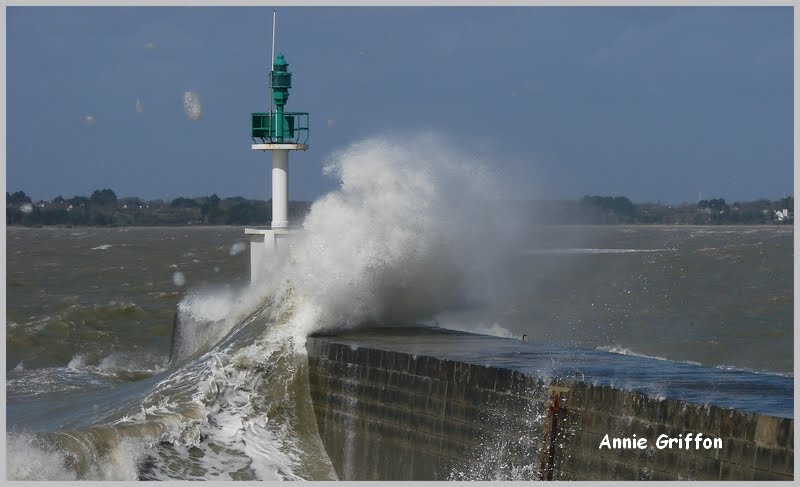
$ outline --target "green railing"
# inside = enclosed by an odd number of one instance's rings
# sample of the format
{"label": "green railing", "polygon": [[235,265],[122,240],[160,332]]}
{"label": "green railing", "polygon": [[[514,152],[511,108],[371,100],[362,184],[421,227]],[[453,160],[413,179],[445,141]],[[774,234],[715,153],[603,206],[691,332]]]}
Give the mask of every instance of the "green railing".
{"label": "green railing", "polygon": [[[276,112],[271,113],[252,113],[252,139],[259,139],[264,143],[286,143],[303,144],[307,143],[309,136],[309,114],[305,112],[287,112],[283,113],[283,123],[280,130],[277,126],[278,119]],[[278,133],[279,129],[282,134]]]}

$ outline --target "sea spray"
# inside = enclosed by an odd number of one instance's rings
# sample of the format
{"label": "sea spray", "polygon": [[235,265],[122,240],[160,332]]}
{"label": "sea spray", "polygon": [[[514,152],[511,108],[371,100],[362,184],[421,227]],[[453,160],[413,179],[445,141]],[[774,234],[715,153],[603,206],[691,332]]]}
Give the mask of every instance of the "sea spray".
{"label": "sea spray", "polygon": [[314,203],[288,255],[280,255],[267,263],[264,294],[279,294],[290,289],[303,299],[302,310],[295,315],[293,325],[299,339],[318,329],[354,326],[366,321],[399,322],[418,320],[471,300],[486,299],[501,282],[495,268],[519,233],[514,211],[501,200],[501,185],[485,163],[453,149],[443,138],[433,136],[403,138],[375,137],[352,145],[332,155],[325,164],[325,172],[340,180],[340,187]]}
{"label": "sea spray", "polygon": [[174,324],[170,356],[170,360],[174,363],[187,358],[198,352],[205,352],[221,340],[242,317],[249,307],[245,303],[249,295],[245,290],[236,290],[228,288],[217,287],[191,290],[179,304]]}
{"label": "sea spray", "polygon": [[8,438],[6,446],[7,450],[7,478],[11,480],[16,479],[23,480],[51,480],[72,481],[77,480],[77,473],[73,470],[64,465],[65,461],[54,448],[48,445],[32,435],[15,435]]}
{"label": "sea spray", "polygon": [[137,476],[137,466],[145,446],[141,439],[129,435],[125,430],[116,430],[108,426],[97,426],[81,430],[71,430],[34,436],[29,434],[10,435],[7,442],[7,449],[8,480],[135,480]]}
{"label": "sea spray", "polygon": [[[331,479],[336,477],[319,438],[308,389],[304,338],[316,330],[356,326],[366,321],[389,323],[422,320],[446,309],[489,297],[502,283],[496,267],[515,237],[517,216],[500,202],[499,186],[487,165],[453,149],[441,138],[428,136],[399,139],[384,137],[362,141],[330,156],[324,172],[340,180],[340,188],[315,202],[291,246],[274,254],[261,283],[239,289],[192,289],[180,304],[170,369],[153,378],[156,384],[89,428],[37,436],[39,440],[63,453],[53,457],[50,466],[59,478],[128,478],[155,479],[217,479],[222,480]],[[25,459],[9,456],[11,478],[23,479],[37,476],[14,463]],[[103,471],[112,458],[119,469]]]}

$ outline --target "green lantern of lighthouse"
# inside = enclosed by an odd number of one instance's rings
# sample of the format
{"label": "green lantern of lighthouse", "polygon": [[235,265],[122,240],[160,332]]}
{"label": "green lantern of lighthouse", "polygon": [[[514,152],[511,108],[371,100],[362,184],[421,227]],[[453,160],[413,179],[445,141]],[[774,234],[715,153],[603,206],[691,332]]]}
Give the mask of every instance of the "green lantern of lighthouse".
{"label": "green lantern of lighthouse", "polygon": [[309,133],[309,114],[305,112],[285,112],[284,108],[288,100],[292,74],[288,70],[288,65],[283,54],[279,54],[274,62],[270,76],[270,84],[272,92],[272,100],[275,105],[275,112],[265,112],[252,113],[252,137],[266,144],[307,144]]}

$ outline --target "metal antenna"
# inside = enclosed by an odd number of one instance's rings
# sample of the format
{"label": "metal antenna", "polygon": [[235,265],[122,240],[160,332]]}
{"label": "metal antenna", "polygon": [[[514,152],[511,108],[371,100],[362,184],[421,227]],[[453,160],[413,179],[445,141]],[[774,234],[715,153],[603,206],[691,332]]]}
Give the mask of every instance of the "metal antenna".
{"label": "metal antenna", "polygon": [[269,94],[270,102],[270,114],[272,113],[273,103],[271,90],[272,88],[272,73],[274,68],[275,46],[276,20],[276,12],[274,9],[273,13],[272,36],[272,49],[270,61],[270,75],[269,86],[270,90]]}

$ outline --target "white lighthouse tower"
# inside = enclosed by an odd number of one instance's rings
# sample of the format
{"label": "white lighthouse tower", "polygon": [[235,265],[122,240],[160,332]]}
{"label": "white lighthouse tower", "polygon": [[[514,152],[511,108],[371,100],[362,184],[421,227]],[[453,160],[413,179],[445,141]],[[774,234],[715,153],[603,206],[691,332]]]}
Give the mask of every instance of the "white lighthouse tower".
{"label": "white lighthouse tower", "polygon": [[308,112],[285,112],[284,107],[288,99],[291,82],[291,75],[283,54],[279,54],[273,63],[270,78],[272,100],[275,104],[275,111],[252,113],[252,149],[258,151],[268,151],[272,153],[272,219],[269,228],[246,228],[244,233],[250,236],[250,280],[252,284],[261,278],[270,255],[275,253],[289,235],[291,228],[288,216],[288,190],[289,152],[293,150],[307,150],[309,133]]}

